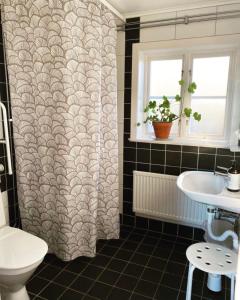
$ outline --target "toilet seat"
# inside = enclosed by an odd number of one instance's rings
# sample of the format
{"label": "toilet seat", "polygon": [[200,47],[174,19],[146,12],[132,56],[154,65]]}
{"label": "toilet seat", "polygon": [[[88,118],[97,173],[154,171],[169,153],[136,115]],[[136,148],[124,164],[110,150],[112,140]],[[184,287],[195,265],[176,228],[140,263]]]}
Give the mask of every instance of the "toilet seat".
{"label": "toilet seat", "polygon": [[0,274],[9,274],[13,271],[15,272],[24,268],[28,268],[42,260],[48,251],[48,247],[45,241],[33,235],[19,229],[7,226],[2,227],[4,228],[0,228]]}

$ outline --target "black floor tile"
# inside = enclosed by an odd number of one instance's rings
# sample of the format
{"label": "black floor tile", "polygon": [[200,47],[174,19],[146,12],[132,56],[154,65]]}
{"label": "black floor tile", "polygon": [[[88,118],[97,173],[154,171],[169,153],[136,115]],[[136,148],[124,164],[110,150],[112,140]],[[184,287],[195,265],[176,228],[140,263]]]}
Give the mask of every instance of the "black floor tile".
{"label": "black floor tile", "polygon": [[62,261],[58,258],[56,258],[51,261],[51,265],[62,269],[66,267],[71,263],[69,262]]}
{"label": "black floor tile", "polygon": [[147,300],[152,299],[152,298],[144,296],[139,294],[133,293],[131,297],[131,300]]}
{"label": "black floor tile", "polygon": [[160,247],[156,247],[158,248],[155,248],[153,253],[152,255],[156,257],[159,257],[163,259],[168,259],[171,254],[171,250],[170,252],[169,249],[167,249]]}
{"label": "black floor tile", "polygon": [[[181,290],[178,296],[177,300],[186,300],[186,293],[185,292],[181,292]],[[194,295],[192,295],[191,300],[205,300],[207,299],[202,299],[202,297]]]}
{"label": "black floor tile", "polygon": [[122,289],[114,288],[111,292],[107,299],[110,300],[126,300],[130,299],[131,295],[131,292],[127,291]]}
{"label": "black floor tile", "polygon": [[94,258],[91,259],[90,264],[95,265],[101,267],[105,268],[104,267],[109,263],[109,257],[100,254],[98,255]]}
{"label": "black floor tile", "polygon": [[122,243],[123,245],[124,240],[120,239],[118,240],[109,240],[107,243],[108,246],[119,247],[121,247]]}
{"label": "black floor tile", "polygon": [[149,259],[149,256],[147,255],[142,254],[138,253],[136,253],[132,256],[131,261],[131,262],[136,264],[143,265],[143,266],[146,265]]}
{"label": "black floor tile", "polygon": [[[128,226],[121,227],[121,240],[98,241],[97,246],[97,256],[94,258],[80,257],[70,262],[63,262],[51,254],[47,255],[43,262],[36,271],[31,280],[27,284],[27,288],[31,299],[53,300],[58,299],[73,300],[77,299],[82,300],[180,300],[185,299],[187,282],[188,268],[186,254],[186,250],[192,241],[184,238],[143,229],[134,229]],[[225,290],[218,294],[210,292],[203,286],[206,282],[207,275],[199,270],[195,270],[193,284],[192,300],[226,300],[229,295],[229,289]],[[225,281],[223,287],[227,287]]]}
{"label": "black floor tile", "polygon": [[[192,294],[195,295],[201,296],[202,295],[203,285],[203,281],[199,281],[193,280],[192,287]],[[186,291],[187,287],[187,278],[184,278],[182,283],[181,284],[181,289],[182,291]]]}
{"label": "black floor tile", "polygon": [[79,293],[76,291],[75,291],[68,289],[68,291],[67,289],[59,299],[64,300],[79,300],[83,299],[84,295]]}
{"label": "black floor tile", "polygon": [[118,248],[109,246],[107,245],[106,245],[101,249],[100,254],[101,254],[112,257],[112,256],[116,255],[115,254],[118,250]]}
{"label": "black floor tile", "polygon": [[82,260],[83,259],[75,259],[75,260],[71,262],[66,266],[66,270],[68,270],[75,273],[79,274],[84,270],[88,263],[87,262]]}
{"label": "black floor tile", "polygon": [[153,251],[154,251],[155,247],[154,245],[140,245],[137,249],[136,251],[140,253],[148,255],[152,255]]}
{"label": "black floor tile", "polygon": [[[158,248],[165,249],[169,251],[170,252],[174,249],[175,245],[175,244],[173,241],[165,239],[168,238],[170,239],[171,237],[169,236],[162,236],[162,239],[160,240],[158,244]],[[175,241],[175,238],[172,239]],[[164,240],[163,238],[164,237]]]}
{"label": "black floor tile", "polygon": [[77,275],[75,273],[67,272],[69,271],[64,271],[60,273],[54,278],[54,282],[58,284],[65,285],[63,286],[68,286],[76,279]]}
{"label": "black floor tile", "polygon": [[174,248],[174,251],[185,254],[187,249],[189,246],[184,244],[176,244]]}
{"label": "black floor tile", "polygon": [[158,240],[160,239],[156,238],[150,236],[146,236],[143,240],[142,243],[144,244],[151,245],[155,245],[160,241]]}
{"label": "black floor tile", "polygon": [[58,299],[64,291],[66,289],[62,286],[52,282],[40,293],[40,297],[42,297],[48,299]]}
{"label": "black floor tile", "polygon": [[85,295],[83,298],[83,300],[98,300],[98,298],[90,296],[91,295]]}
{"label": "black floor tile", "polygon": [[118,259],[124,260],[128,261],[131,257],[133,253],[132,251],[124,250],[120,250],[116,253],[115,257]]}
{"label": "black floor tile", "polygon": [[142,295],[152,297],[154,296],[158,286],[157,284],[149,282],[150,281],[140,280],[139,280],[136,287],[135,288],[134,292],[138,293]]}
{"label": "black floor tile", "polygon": [[59,273],[62,271],[61,269],[50,265],[47,265],[42,271],[38,273],[38,276],[48,280],[53,280],[57,275]]}
{"label": "black floor tile", "polygon": [[88,265],[82,273],[81,272],[82,276],[84,276],[92,279],[96,279],[100,274],[103,270],[102,268],[92,265]]}
{"label": "black floor tile", "polygon": [[162,277],[162,272],[159,271],[154,269],[149,268],[145,268],[143,273],[141,277],[142,279],[155,283],[159,283]]}
{"label": "black floor tile", "polygon": [[143,271],[145,269],[143,268],[145,267],[141,266],[135,264],[129,263],[124,271],[125,274],[130,275],[135,277],[139,277]]}
{"label": "black floor tile", "polygon": [[97,282],[93,285],[93,286],[88,293],[89,293],[89,295],[97,298],[102,300],[106,300],[112,288],[110,285],[107,285],[103,283]]}
{"label": "black floor tile", "polygon": [[171,289],[165,286],[160,285],[157,290],[155,297],[155,299],[160,300],[176,300],[178,296],[178,290]]}
{"label": "black floor tile", "polygon": [[77,278],[70,286],[70,288],[75,290],[79,292],[85,293],[88,292],[88,291],[92,285],[94,281],[92,279],[80,276],[80,277]]}
{"label": "black floor tile", "polygon": [[117,259],[113,258],[110,262],[108,266],[109,269],[117,272],[120,272],[126,267],[127,263],[128,262]]}
{"label": "black floor tile", "polygon": [[37,268],[35,271],[34,275],[35,273],[35,275],[41,272],[48,264],[44,262],[42,262]]}
{"label": "black floor tile", "polygon": [[129,241],[134,242],[140,242],[144,239],[144,235],[136,233],[131,233],[128,238]]}
{"label": "black floor tile", "polygon": [[164,273],[161,281],[161,285],[163,285],[171,288],[180,289],[181,285],[182,278],[174,275],[172,274],[165,273],[165,275]]}
{"label": "black floor tile", "polygon": [[151,268],[155,269],[159,271],[163,271],[165,268],[167,264],[167,261],[159,258],[153,257],[151,257],[148,262],[148,267]]}
{"label": "black floor tile", "polygon": [[187,260],[186,253],[183,253],[174,251],[174,252],[171,253],[170,257],[170,261],[172,262],[176,262],[184,264],[188,263],[187,262]]}
{"label": "black floor tile", "polygon": [[119,288],[131,291],[135,288],[138,279],[134,277],[126,275],[121,275],[116,284],[115,285]]}
{"label": "black floor tile", "polygon": [[134,251],[138,248],[139,244],[138,242],[133,242],[129,240],[127,240],[122,246],[123,249],[131,251]]}
{"label": "black floor tile", "polygon": [[114,285],[118,278],[119,278],[120,274],[121,273],[119,273],[106,269],[100,276],[98,279],[98,281],[111,285]]}
{"label": "black floor tile", "polygon": [[26,286],[28,291],[34,294],[36,294],[40,293],[41,290],[48,284],[49,284],[49,281],[46,280],[42,278],[40,278],[36,276],[34,277],[28,282]]}
{"label": "black floor tile", "polygon": [[174,262],[169,261],[167,264],[165,271],[165,272],[173,274],[178,276],[181,277],[184,275],[185,269],[185,265],[183,264],[181,264]]}

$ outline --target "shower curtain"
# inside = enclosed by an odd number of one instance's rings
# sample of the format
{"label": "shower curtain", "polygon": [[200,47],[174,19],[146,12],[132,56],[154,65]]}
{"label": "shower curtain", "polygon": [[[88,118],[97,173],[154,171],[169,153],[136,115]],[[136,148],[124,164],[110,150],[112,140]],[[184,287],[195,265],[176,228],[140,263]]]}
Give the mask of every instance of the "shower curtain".
{"label": "shower curtain", "polygon": [[97,0],[2,0],[2,16],[8,67],[16,160],[17,184],[22,224],[23,229],[44,239],[48,244],[50,250],[63,260],[71,260],[79,256],[95,256],[97,239],[114,239],[119,237],[118,161],[116,83],[116,30],[114,15]]}

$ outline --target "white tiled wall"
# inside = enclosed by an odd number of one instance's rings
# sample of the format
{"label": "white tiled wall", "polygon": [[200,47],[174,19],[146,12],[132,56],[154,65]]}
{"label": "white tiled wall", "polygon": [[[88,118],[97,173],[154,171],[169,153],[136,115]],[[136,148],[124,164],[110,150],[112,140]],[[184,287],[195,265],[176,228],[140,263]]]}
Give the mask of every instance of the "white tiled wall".
{"label": "white tiled wall", "polygon": [[[235,18],[233,19],[228,19],[212,21],[208,21],[196,23],[192,23],[188,25],[175,25],[142,29],[140,33],[140,41],[145,43],[149,42],[165,40],[169,40],[189,38],[233,34],[240,33],[240,18]],[[123,170],[123,124],[124,102],[124,65],[125,43],[125,36],[124,32],[118,32],[117,54],[118,68],[118,114],[119,136],[119,153],[120,187],[120,204],[122,209],[123,189],[123,178],[122,174]],[[202,8],[191,10],[178,11],[169,13],[151,15],[141,17],[141,21],[149,21],[159,19],[173,18],[177,16],[182,16],[191,15],[220,12],[221,11],[240,10],[240,3],[237,4],[223,5],[206,8]]]}
{"label": "white tiled wall", "polygon": [[[218,35],[235,34],[240,32],[240,18],[235,18],[231,19],[219,20],[216,22],[216,34]],[[240,2],[239,4],[229,5],[218,6],[217,9],[218,13],[219,12],[230,10],[240,10]]]}
{"label": "white tiled wall", "polygon": [[[232,19],[217,20],[209,21],[192,23],[187,25],[182,24],[176,25],[159,27],[146,29],[142,29],[140,35],[140,41],[142,42],[157,41],[175,39],[179,39],[200,37],[220,35],[233,34],[240,33],[240,18],[236,18]],[[178,17],[190,15],[196,15],[201,14],[214,13],[222,11],[240,10],[240,3],[237,4],[225,5],[211,7],[180,11],[174,13],[160,14],[142,17],[140,21],[146,21],[159,19],[163,19],[176,16]]]}
{"label": "white tiled wall", "polygon": [[119,170],[120,200],[120,210],[122,213],[123,195],[123,148],[124,126],[124,76],[125,54],[125,33],[123,32],[118,32],[117,39],[117,66],[118,70],[117,74],[118,90],[118,121],[119,143]]}
{"label": "white tiled wall", "polygon": [[[191,38],[196,37],[211,36],[215,34],[215,21],[210,20],[212,21],[210,21],[191,23],[187,25],[184,24],[180,24],[176,26],[176,39]],[[183,11],[177,12],[177,17],[183,17],[187,15],[192,16],[200,14],[216,13],[216,7],[208,7],[210,8],[205,8],[190,10]]]}
{"label": "white tiled wall", "polygon": [[[166,40],[170,40],[175,38],[175,33],[176,29],[175,25],[170,25],[166,27],[159,27],[143,29],[140,32],[140,41],[148,42]],[[151,21],[161,19],[175,18],[176,16],[176,12],[171,12],[173,13],[158,14],[156,15],[144,16],[141,19],[142,23],[143,22]]]}

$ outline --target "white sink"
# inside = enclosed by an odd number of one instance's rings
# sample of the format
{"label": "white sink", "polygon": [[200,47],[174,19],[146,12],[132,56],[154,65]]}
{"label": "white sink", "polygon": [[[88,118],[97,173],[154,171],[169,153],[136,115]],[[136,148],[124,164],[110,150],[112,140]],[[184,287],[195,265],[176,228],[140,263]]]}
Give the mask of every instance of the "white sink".
{"label": "white sink", "polygon": [[226,189],[226,180],[224,177],[216,175],[212,172],[198,171],[189,171],[181,173],[177,180],[177,185],[191,200],[203,203],[237,213],[240,213],[240,192],[231,192]]}

